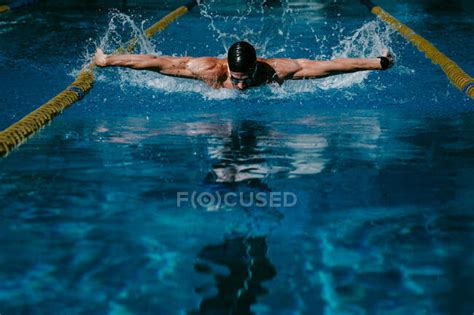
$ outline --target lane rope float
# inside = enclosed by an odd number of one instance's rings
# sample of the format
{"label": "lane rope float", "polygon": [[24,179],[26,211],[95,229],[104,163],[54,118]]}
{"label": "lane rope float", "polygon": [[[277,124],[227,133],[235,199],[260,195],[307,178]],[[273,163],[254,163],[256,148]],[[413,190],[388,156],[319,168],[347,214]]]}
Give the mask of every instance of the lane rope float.
{"label": "lane rope float", "polygon": [[368,7],[371,12],[376,15],[382,20],[387,23],[422,52],[424,52],[426,57],[431,60],[433,64],[439,65],[453,85],[463,92],[472,99],[474,99],[474,79],[464,71],[453,61],[435,47],[427,40],[420,36],[407,26],[388,13],[388,12],[376,5],[370,0],[360,0],[361,3]]}
{"label": "lane rope float", "polygon": [[[94,76],[93,71],[96,66],[91,62],[79,73],[74,82],[52,99],[7,128],[0,132],[0,157],[6,156],[12,150],[18,146],[51,121],[65,109],[85,96],[93,86],[94,80]],[[193,0],[187,4],[178,8],[144,31],[148,39],[155,34],[164,30],[167,26],[197,5],[197,1]],[[139,39],[135,38],[130,41],[126,50],[132,51]],[[116,53],[121,52],[117,49]]]}
{"label": "lane rope float", "polygon": [[21,7],[26,6],[39,2],[39,0],[18,0],[9,5],[0,5],[0,13],[4,13],[6,12],[15,10]]}

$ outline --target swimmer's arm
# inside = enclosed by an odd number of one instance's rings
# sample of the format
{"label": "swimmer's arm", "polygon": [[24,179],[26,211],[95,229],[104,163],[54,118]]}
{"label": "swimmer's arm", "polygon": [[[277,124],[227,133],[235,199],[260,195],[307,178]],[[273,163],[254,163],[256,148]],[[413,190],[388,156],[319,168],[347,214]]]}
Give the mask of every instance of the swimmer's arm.
{"label": "swimmer's arm", "polygon": [[[317,78],[321,78],[333,75],[345,73],[350,73],[359,71],[376,70],[382,70],[381,58],[340,58],[326,61],[320,61],[305,59],[275,59],[269,62],[274,66],[279,77],[286,80],[295,80]],[[384,57],[387,57],[390,63],[390,67],[393,63],[393,59],[388,52],[384,52]]]}
{"label": "swimmer's arm", "polygon": [[138,70],[149,70],[158,72],[165,75],[197,79],[201,79],[206,69],[202,67],[199,67],[199,60],[206,58],[179,57],[144,55],[127,54],[125,55],[105,55],[99,48],[94,59],[95,64],[102,67],[117,66],[126,67]]}

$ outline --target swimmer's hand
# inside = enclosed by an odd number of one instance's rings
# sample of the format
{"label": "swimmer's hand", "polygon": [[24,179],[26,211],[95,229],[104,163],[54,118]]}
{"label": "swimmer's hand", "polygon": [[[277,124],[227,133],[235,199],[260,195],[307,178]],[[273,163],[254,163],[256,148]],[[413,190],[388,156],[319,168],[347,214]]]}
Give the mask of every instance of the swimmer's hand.
{"label": "swimmer's hand", "polygon": [[381,70],[385,70],[391,68],[394,64],[395,63],[394,58],[391,52],[387,49],[383,49],[382,52],[381,56],[379,58],[381,61]]}
{"label": "swimmer's hand", "polygon": [[107,56],[103,51],[102,49],[98,48],[95,54],[93,61],[96,66],[103,67],[107,66]]}

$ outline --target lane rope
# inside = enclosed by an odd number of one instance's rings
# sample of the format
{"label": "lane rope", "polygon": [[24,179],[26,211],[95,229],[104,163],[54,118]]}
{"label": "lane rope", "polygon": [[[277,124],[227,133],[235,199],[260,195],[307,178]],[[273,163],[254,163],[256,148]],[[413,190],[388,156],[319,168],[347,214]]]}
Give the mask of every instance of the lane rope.
{"label": "lane rope", "polygon": [[0,5],[0,13],[4,13],[6,12],[15,10],[24,6],[27,6],[40,1],[38,0],[18,0],[9,5]]}
{"label": "lane rope", "polygon": [[0,13],[4,13],[10,11],[10,7],[7,5],[0,5]]}
{"label": "lane rope", "polygon": [[463,92],[472,99],[474,99],[474,79],[464,71],[453,61],[435,47],[428,41],[416,33],[414,31],[391,15],[387,11],[376,5],[370,0],[360,0],[361,3],[368,7],[371,12],[376,15],[382,20],[387,23],[422,52],[424,52],[426,57],[431,60],[433,64],[439,65],[453,85]]}
{"label": "lane rope", "polygon": [[[0,157],[6,156],[12,150],[21,144],[51,121],[65,109],[85,96],[93,86],[94,80],[94,76],[93,71],[96,66],[91,62],[79,73],[74,82],[56,96],[38,108],[7,128],[0,132]],[[178,8],[144,31],[148,39],[159,32],[163,31],[167,26],[197,5],[197,1],[193,0],[187,4]],[[126,50],[130,52],[134,49],[139,39],[135,38],[130,41]],[[115,53],[121,53],[120,48]]]}

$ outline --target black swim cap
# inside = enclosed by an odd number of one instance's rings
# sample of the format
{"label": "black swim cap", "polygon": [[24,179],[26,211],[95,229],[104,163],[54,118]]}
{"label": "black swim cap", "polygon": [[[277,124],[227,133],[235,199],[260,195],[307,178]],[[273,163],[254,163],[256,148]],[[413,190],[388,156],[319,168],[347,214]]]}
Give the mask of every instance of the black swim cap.
{"label": "black swim cap", "polygon": [[252,72],[255,68],[257,59],[256,54],[256,50],[252,45],[244,41],[240,41],[235,43],[229,48],[227,58],[229,69],[234,72]]}

